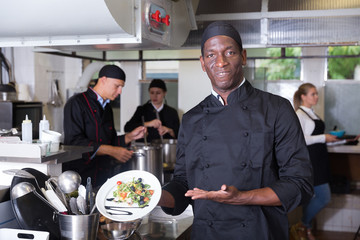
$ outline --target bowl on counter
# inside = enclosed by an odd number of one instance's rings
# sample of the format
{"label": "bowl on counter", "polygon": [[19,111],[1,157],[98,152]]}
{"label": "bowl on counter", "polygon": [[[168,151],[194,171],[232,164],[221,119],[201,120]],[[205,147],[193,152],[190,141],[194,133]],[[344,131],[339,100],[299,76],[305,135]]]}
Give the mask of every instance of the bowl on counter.
{"label": "bowl on counter", "polygon": [[102,233],[105,238],[110,240],[123,239],[127,239],[131,237],[134,232],[138,229],[142,221],[142,219],[138,219],[131,221],[127,221],[121,222],[115,221],[105,218],[102,216],[100,219],[100,231],[98,232]]}
{"label": "bowl on counter", "polygon": [[60,142],[61,138],[61,133],[59,133],[55,131],[47,130],[43,130],[42,133],[42,137],[41,142],[44,143],[48,144],[48,152],[55,152],[59,151]]}
{"label": "bowl on counter", "polygon": [[332,135],[337,136],[335,137],[340,138],[344,136],[345,132],[344,130],[338,130],[334,131],[330,131],[329,133]]}

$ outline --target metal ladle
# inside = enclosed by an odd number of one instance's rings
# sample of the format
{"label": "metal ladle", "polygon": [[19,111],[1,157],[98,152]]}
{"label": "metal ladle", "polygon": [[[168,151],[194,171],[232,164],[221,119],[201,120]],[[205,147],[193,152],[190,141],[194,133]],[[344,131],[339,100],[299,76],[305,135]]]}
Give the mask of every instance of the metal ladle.
{"label": "metal ladle", "polygon": [[58,212],[58,210],[51,205],[48,201],[37,192],[33,184],[32,184],[28,182],[21,182],[12,187],[11,192],[11,196],[12,200],[14,200],[23,196],[27,194],[32,192],[45,203],[55,211]]}
{"label": "metal ladle", "polygon": [[63,193],[68,194],[73,192],[77,190],[78,190],[79,187],[81,183],[81,177],[78,173],[74,171],[69,170],[60,174],[57,180],[60,189]]}

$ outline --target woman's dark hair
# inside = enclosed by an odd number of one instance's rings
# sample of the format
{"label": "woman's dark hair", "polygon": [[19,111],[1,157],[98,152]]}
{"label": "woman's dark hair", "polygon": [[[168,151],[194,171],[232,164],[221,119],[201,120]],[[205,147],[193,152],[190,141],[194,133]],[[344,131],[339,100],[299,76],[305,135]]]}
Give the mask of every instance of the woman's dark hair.
{"label": "woman's dark hair", "polygon": [[316,88],[313,84],[309,83],[305,83],[301,85],[300,85],[298,89],[294,94],[293,101],[295,111],[300,107],[302,102],[301,97],[302,95],[306,95],[309,91],[312,88]]}

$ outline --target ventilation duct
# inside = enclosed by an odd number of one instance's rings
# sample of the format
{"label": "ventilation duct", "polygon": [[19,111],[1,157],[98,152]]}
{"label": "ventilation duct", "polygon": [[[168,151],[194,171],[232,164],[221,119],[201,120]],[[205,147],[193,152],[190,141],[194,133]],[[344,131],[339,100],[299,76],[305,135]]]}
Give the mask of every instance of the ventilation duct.
{"label": "ventilation duct", "polygon": [[64,50],[82,49],[87,50],[104,50],[157,48],[180,47],[186,39],[190,30],[194,28],[194,13],[192,9],[196,7],[197,1],[177,0],[79,0],[38,0],[34,1],[22,0],[3,1],[0,11],[0,47],[37,46],[42,46]]}

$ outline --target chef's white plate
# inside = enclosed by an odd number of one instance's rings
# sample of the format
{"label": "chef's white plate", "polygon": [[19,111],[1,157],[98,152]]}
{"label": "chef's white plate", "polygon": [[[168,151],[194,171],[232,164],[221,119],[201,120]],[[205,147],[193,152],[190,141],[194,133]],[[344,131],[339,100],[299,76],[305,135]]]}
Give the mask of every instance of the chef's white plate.
{"label": "chef's white plate", "polygon": [[[152,174],[148,172],[144,171],[136,170],[131,170],[118,174],[113,177],[109,179],[102,185],[97,194],[96,199],[96,206],[100,213],[107,218],[116,221],[131,221],[143,217],[152,211],[157,205],[160,199],[162,190],[161,185],[157,178]],[[135,207],[139,206],[135,203],[131,206],[126,203],[119,203],[112,201],[108,201],[109,198],[113,198],[113,193],[117,188],[117,181],[125,182],[129,182],[133,180],[133,179],[137,180],[138,178],[142,178],[142,183],[150,185],[150,190],[155,190],[149,202],[148,206],[141,208],[129,208],[131,207]],[[105,206],[120,207],[119,210],[127,211],[132,213],[132,215],[114,215],[125,213],[120,211],[114,210],[105,209]],[[109,213],[115,213],[113,215]]]}

